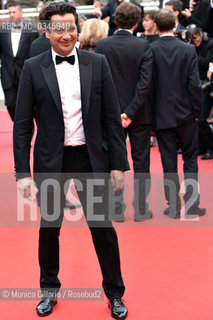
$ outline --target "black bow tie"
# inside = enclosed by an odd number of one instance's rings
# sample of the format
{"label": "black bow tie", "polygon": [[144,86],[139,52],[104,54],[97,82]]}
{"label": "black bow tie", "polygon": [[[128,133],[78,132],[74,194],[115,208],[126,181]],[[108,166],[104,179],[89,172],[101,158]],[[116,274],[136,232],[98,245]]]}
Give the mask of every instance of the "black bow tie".
{"label": "black bow tie", "polygon": [[56,63],[57,65],[63,62],[64,61],[66,61],[71,64],[74,65],[75,61],[75,57],[74,55],[66,57],[66,56],[64,57],[56,55]]}
{"label": "black bow tie", "polygon": [[12,28],[17,29],[21,29],[21,25],[16,25]]}

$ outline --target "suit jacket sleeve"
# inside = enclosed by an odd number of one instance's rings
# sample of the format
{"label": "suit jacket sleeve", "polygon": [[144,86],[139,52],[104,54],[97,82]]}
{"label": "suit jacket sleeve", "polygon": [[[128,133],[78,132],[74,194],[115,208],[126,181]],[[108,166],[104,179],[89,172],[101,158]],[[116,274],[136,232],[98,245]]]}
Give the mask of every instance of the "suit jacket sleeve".
{"label": "suit jacket sleeve", "polygon": [[152,75],[152,54],[149,43],[145,43],[145,47],[143,59],[140,66],[139,75],[134,97],[130,103],[124,111],[127,115],[129,118],[133,120],[137,112],[140,108],[144,108],[145,104],[147,100],[151,89]]}
{"label": "suit jacket sleeve", "polygon": [[101,10],[102,14],[101,19],[102,17],[102,19],[106,17],[111,15],[111,9],[112,5],[110,1],[104,6],[105,7]]}
{"label": "suit jacket sleeve", "polygon": [[31,141],[33,126],[34,106],[34,102],[32,85],[30,71],[27,60],[24,65],[19,85],[14,123],[13,136],[14,154],[16,177],[18,179],[25,177],[30,176],[30,153]]}
{"label": "suit jacket sleeve", "polygon": [[210,7],[209,1],[207,0],[202,0],[197,8],[192,12],[191,16],[187,19],[186,18],[187,25],[194,24],[195,24],[204,29],[206,28],[207,21],[207,17]]}
{"label": "suit jacket sleeve", "polygon": [[201,85],[198,68],[198,64],[197,55],[194,47],[192,47],[193,52],[193,56],[191,60],[190,70],[189,71],[188,88],[191,102],[195,118],[196,118],[200,115],[201,109],[201,96],[202,92],[201,89]]}
{"label": "suit jacket sleeve", "polygon": [[119,103],[115,87],[112,78],[109,66],[107,60],[103,55],[102,73],[103,77],[102,84],[102,102],[103,112],[102,121],[106,138],[107,139],[109,156],[110,160],[110,170],[129,170],[129,165],[128,165],[124,131],[121,123],[120,110]]}

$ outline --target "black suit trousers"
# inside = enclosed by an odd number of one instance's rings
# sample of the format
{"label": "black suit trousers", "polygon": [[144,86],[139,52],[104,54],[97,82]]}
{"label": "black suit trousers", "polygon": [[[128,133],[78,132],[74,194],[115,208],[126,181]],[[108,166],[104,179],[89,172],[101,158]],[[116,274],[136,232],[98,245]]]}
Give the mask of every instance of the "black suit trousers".
{"label": "black suit trousers", "polygon": [[[63,188],[64,182],[68,179],[73,179],[79,198],[83,208],[92,237],[95,248],[100,265],[103,277],[103,286],[106,296],[110,299],[117,297],[122,297],[125,289],[121,275],[119,251],[116,232],[108,218],[108,203],[107,199],[108,189],[107,182],[104,187],[100,187],[95,190],[98,194],[98,196],[102,196],[105,201],[97,206],[99,213],[104,213],[105,218],[104,222],[100,221],[89,221],[88,214],[88,202],[91,200],[87,198],[88,181],[88,177],[91,180],[92,170],[86,145],[73,147],[64,147],[63,166],[63,175],[61,179],[61,185]],[[59,239],[60,229],[63,218],[63,207],[65,196],[61,193],[63,199],[60,218],[58,220],[58,225],[46,227],[44,220],[41,217],[41,224],[39,240],[39,259],[41,271],[40,283],[42,290],[48,289],[49,291],[59,289],[61,285],[58,278],[59,266]],[[80,181],[81,187],[78,186]]]}
{"label": "black suit trousers", "polygon": [[181,206],[179,194],[180,188],[179,180],[177,172],[177,139],[179,142],[180,147],[182,150],[182,154],[184,163],[183,167],[186,190],[184,197],[184,201],[187,203],[191,198],[192,203],[189,209],[193,210],[198,206],[199,202],[199,197],[197,189],[198,171],[197,159],[198,153],[198,136],[199,132],[198,128],[198,124],[195,120],[187,119],[175,128],[156,130],[156,135],[159,147],[164,173],[164,183],[165,196],[171,209],[175,211],[179,211]]}
{"label": "black suit trousers", "polygon": [[[134,197],[133,204],[135,217],[141,214],[145,214],[148,208],[148,203],[145,201],[150,191],[151,186],[150,169],[150,145],[151,125],[147,125],[139,124],[134,120],[126,130],[125,128],[125,135],[129,137],[131,148],[131,154],[133,162],[134,174]],[[118,214],[124,210],[126,206],[125,206],[123,198],[123,190],[115,193],[118,200],[116,204],[115,212]]]}
{"label": "black suit trousers", "polygon": [[18,87],[19,82],[17,74],[15,72],[15,74],[12,87],[11,87],[8,89],[4,89],[5,103],[7,109],[12,121],[14,121],[15,111],[17,97]]}

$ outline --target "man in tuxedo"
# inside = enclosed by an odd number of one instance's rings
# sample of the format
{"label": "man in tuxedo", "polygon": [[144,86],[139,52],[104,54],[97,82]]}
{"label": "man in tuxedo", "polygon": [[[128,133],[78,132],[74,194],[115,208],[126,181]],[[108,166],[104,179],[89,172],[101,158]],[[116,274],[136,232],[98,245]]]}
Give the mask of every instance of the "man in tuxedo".
{"label": "man in tuxedo", "polygon": [[[115,15],[115,20],[118,30],[112,36],[98,42],[95,51],[104,54],[108,60],[117,92],[120,105],[121,117],[125,133],[129,135],[134,169],[135,185],[134,199],[133,203],[134,209],[134,217],[135,221],[143,221],[151,217],[151,213],[146,202],[146,197],[150,190],[150,177],[149,173],[150,163],[150,141],[151,123],[152,119],[151,114],[151,106],[149,94],[150,93],[152,76],[152,56],[150,47],[148,42],[133,36],[133,32],[137,25],[140,18],[140,10],[133,4],[129,2],[125,2],[117,7]],[[121,201],[117,203],[115,220],[119,222],[124,221],[124,214],[125,206],[123,202],[123,191]]]}
{"label": "man in tuxedo", "polygon": [[47,192],[47,202],[48,213],[42,200],[42,184],[48,182],[45,177],[60,183],[61,203],[62,209],[64,199],[63,190],[66,180],[75,177],[76,188],[90,229],[103,276],[103,285],[104,291],[109,300],[112,316],[116,319],[125,319],[127,315],[127,310],[121,299],[125,289],[121,274],[119,252],[116,233],[108,217],[107,180],[103,181],[94,189],[104,199],[97,204],[99,216],[91,219],[91,199],[87,193],[92,186],[91,177],[110,173],[110,178],[115,190],[119,190],[123,187],[124,171],[129,169],[125,145],[125,139],[120,119],[119,104],[108,64],[104,56],[76,49],[78,16],[74,7],[70,3],[59,2],[48,5],[44,19],[51,22],[46,35],[52,47],[49,51],[29,59],[25,62],[19,88],[14,126],[14,151],[16,174],[19,189],[24,197],[32,198],[34,193],[34,184],[30,171],[29,157],[30,147],[30,137],[34,113],[37,126],[37,135],[34,150],[34,176],[39,192],[39,197],[41,212],[41,223],[39,239],[40,284],[44,297],[37,307],[38,316],[45,316],[52,312],[53,308],[57,301],[53,293],[57,292],[61,285],[58,278],[59,264],[59,235],[63,217],[63,209],[59,210],[59,215],[56,220],[52,219],[47,220],[46,215],[55,214],[54,205],[60,202],[54,198],[51,185]]}
{"label": "man in tuxedo", "polygon": [[163,213],[173,218],[179,218],[181,205],[179,194],[180,187],[177,172],[177,150],[176,141],[178,140],[181,148],[184,162],[184,172],[186,192],[184,196],[185,206],[185,210],[188,215],[201,215],[205,214],[205,209],[198,208],[199,202],[199,196],[197,188],[197,178],[198,168],[197,164],[198,148],[198,124],[196,120],[200,114],[201,108],[201,86],[199,77],[197,57],[194,46],[185,43],[175,38],[173,34],[173,30],[175,23],[175,17],[172,11],[168,9],[161,9],[156,15],[155,21],[160,38],[151,44],[153,56],[153,96],[153,131],[155,129],[163,166],[165,181],[165,195],[169,206]]}
{"label": "man in tuxedo", "polygon": [[22,22],[22,17],[23,13],[22,9],[20,5],[16,3],[11,3],[8,5],[10,21],[8,25],[8,30],[2,29],[0,35],[0,47],[1,69],[1,80],[5,98],[5,104],[12,120],[14,120],[15,108],[19,81],[24,62],[29,56],[29,51],[31,43],[39,36],[38,31],[30,28],[28,30],[24,27],[27,25]]}

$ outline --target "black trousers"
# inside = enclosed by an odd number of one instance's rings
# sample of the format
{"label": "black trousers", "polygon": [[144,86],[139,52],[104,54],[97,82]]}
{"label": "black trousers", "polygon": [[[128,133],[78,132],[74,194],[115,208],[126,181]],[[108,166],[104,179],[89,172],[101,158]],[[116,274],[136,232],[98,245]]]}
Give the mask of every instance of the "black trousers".
{"label": "black trousers", "polygon": [[[105,294],[110,299],[117,297],[122,297],[125,289],[121,275],[119,251],[117,237],[116,233],[108,217],[108,201],[103,201],[103,203],[99,204],[98,211],[104,214],[105,218],[104,222],[97,221],[88,222],[88,198],[87,200],[88,179],[91,175],[92,170],[86,145],[75,147],[64,147],[63,168],[64,175],[60,182],[62,187],[67,177],[72,178],[76,186],[77,180],[81,183],[81,188],[76,189],[85,214],[97,255],[103,276],[103,283],[102,283]],[[39,237],[39,260],[41,272],[40,279],[40,285],[43,290],[56,290],[60,288],[61,284],[58,278],[59,266],[59,241],[60,229],[63,218],[63,203],[65,196],[63,195],[61,214],[58,220],[58,226],[52,225],[47,226],[42,216]],[[107,200],[108,187],[107,185],[102,188],[98,188],[97,192]],[[73,232],[71,228],[69,232]]]}
{"label": "black trousers", "polygon": [[[148,208],[148,203],[145,201],[150,191],[151,186],[150,171],[150,146],[151,126],[147,125],[139,124],[133,121],[125,131],[125,135],[129,135],[130,142],[131,148],[131,154],[133,162],[134,174],[134,197],[133,204],[135,216],[142,214],[145,214]],[[119,213],[121,205],[124,211],[125,207],[123,196],[123,190],[120,191],[116,193],[116,197],[121,200],[117,203],[117,207],[115,212]]]}
{"label": "black trousers", "polygon": [[[165,196],[171,209],[175,211],[179,211],[181,206],[179,194],[180,188],[179,180],[177,172],[177,139],[178,139],[180,147],[182,150],[182,154],[184,163],[183,168],[186,187],[186,192],[184,196],[184,200],[186,203],[191,199],[193,203],[192,204],[189,209],[193,210],[198,207],[199,201],[199,196],[197,190],[198,168],[197,162],[198,150],[198,134],[199,136],[198,123],[194,120],[188,119],[183,122],[175,128],[159,130],[156,130],[156,135],[160,151],[164,174],[165,183],[164,186]],[[192,182],[186,185],[187,180]],[[172,183],[171,185],[169,181]]]}
{"label": "black trousers", "polygon": [[7,109],[12,121],[14,121],[14,119],[16,103],[18,88],[18,84],[15,84],[9,89],[4,90],[5,102],[5,106],[6,104]]}
{"label": "black trousers", "polygon": [[203,153],[208,152],[212,153],[213,151],[213,134],[206,120],[209,116],[211,109],[213,105],[213,99],[210,95],[210,91],[208,90],[202,92],[202,104],[201,115],[200,115],[198,120],[199,128],[199,145],[200,151],[203,151]]}

